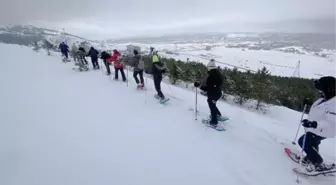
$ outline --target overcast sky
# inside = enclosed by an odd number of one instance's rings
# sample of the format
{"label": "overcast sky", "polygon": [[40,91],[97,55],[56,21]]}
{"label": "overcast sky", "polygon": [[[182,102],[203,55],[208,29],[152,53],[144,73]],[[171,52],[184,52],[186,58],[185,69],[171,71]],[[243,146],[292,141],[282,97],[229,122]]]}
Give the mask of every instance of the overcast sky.
{"label": "overcast sky", "polygon": [[185,32],[230,31],[252,31],[260,27],[261,24],[287,20],[331,18],[335,17],[335,0],[118,0],[120,1],[112,0],[0,0],[0,24],[25,24],[30,23],[38,26],[59,29],[65,28],[66,31],[93,39],[100,39],[111,38],[146,35],[146,36]]}

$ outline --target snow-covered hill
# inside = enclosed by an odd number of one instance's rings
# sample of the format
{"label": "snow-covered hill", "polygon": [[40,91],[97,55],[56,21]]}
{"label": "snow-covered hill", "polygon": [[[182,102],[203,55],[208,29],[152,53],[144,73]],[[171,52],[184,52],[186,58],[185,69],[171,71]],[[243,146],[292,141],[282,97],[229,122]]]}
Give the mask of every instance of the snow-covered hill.
{"label": "snow-covered hill", "polygon": [[57,46],[60,42],[64,41],[71,45],[72,43],[76,43],[77,45],[82,42],[87,42],[92,45],[98,45],[99,43],[98,41],[90,40],[86,39],[82,37],[65,32],[65,30],[55,30],[43,28],[39,28],[32,25],[6,25],[8,26],[4,26],[0,27],[0,42],[1,42],[24,45],[29,45],[33,43],[35,41],[39,42],[45,40],[45,39],[49,41],[53,44]]}
{"label": "snow-covered hill", "polygon": [[[35,53],[30,48],[0,44],[0,50],[5,53],[0,70],[0,84],[2,88],[0,95],[0,160],[0,185],[90,185],[94,184],[143,185],[220,185],[224,184],[235,185],[296,185],[296,175],[290,170],[294,164],[284,155],[283,149],[284,145],[291,145],[301,114],[283,107],[271,107],[266,115],[253,112],[221,101],[218,108],[231,119],[224,123],[225,132],[218,132],[201,124],[200,119],[207,116],[208,110],[205,97],[199,96],[199,109],[201,113],[199,120],[194,121],[194,113],[189,111],[195,105],[195,93],[163,83],[163,92],[172,99],[167,106],[160,105],[153,97],[154,93],[153,82],[146,78],[147,92],[137,92],[134,81],[130,74],[128,87],[122,82],[111,80],[100,71],[76,72],[72,70],[73,63],[62,64],[60,56],[47,57],[44,53]],[[326,161],[333,162],[335,158],[335,139],[329,139],[322,142],[321,153]],[[301,180],[301,185],[330,185],[336,183],[333,177],[315,177]]]}

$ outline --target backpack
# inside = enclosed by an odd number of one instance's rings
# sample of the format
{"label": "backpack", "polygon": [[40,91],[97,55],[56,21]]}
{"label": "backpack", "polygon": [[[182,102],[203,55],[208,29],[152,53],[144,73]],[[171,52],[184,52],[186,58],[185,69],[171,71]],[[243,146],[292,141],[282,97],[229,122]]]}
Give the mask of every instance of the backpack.
{"label": "backpack", "polygon": [[144,62],[142,58],[143,57],[141,57],[138,64],[137,68],[141,70],[145,69],[144,68]]}

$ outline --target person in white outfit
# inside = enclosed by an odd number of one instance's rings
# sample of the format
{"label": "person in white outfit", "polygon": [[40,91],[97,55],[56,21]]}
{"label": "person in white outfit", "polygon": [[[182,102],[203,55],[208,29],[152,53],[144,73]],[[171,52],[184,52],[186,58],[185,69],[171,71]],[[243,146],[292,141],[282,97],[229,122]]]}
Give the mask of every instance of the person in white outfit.
{"label": "person in white outfit", "polygon": [[[300,146],[305,151],[306,155],[303,159],[303,163],[308,164],[313,164],[316,171],[324,171],[329,170],[334,167],[323,164],[323,159],[319,153],[319,146],[322,140],[329,138],[335,137],[335,123],[336,119],[335,88],[335,78],[330,76],[326,76],[319,79],[314,82],[315,88],[321,92],[322,97],[315,101],[312,105],[308,115],[308,119],[304,119],[302,122],[302,126],[306,128],[306,134],[305,134],[299,138],[298,142]],[[305,143],[303,147],[304,139],[305,137]]]}

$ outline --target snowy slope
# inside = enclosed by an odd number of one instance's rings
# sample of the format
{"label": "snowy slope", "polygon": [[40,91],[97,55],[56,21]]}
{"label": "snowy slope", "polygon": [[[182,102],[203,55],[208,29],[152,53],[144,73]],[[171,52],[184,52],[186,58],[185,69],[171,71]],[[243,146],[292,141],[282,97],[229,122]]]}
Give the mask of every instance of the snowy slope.
{"label": "snowy slope", "polygon": [[[0,50],[6,53],[0,72],[0,84],[2,88],[0,99],[0,160],[0,184],[7,185],[91,185],[95,184],[142,185],[220,185],[224,184],[235,185],[294,185],[296,177],[291,171],[292,163],[284,154],[283,146],[291,143],[295,133],[300,113],[281,107],[272,107],[267,115],[252,112],[223,102],[219,103],[220,110],[231,119],[223,125],[228,131],[218,132],[208,128],[194,120],[193,112],[187,111],[194,106],[194,93],[177,87],[163,85],[163,92],[172,99],[168,106],[160,105],[153,97],[154,93],[152,80],[148,79],[148,92],[137,92],[131,74],[129,86],[122,82],[112,81],[99,71],[93,71],[80,73],[72,71],[73,64],[61,64],[59,56],[46,57],[44,52],[35,53],[28,48],[11,45],[0,45]],[[322,142],[321,152],[327,161],[334,161],[335,155],[334,139]],[[321,185],[334,184],[336,179],[324,177],[302,179],[302,185]],[[203,117],[207,116],[208,110],[205,97],[199,95],[199,108]]]}

